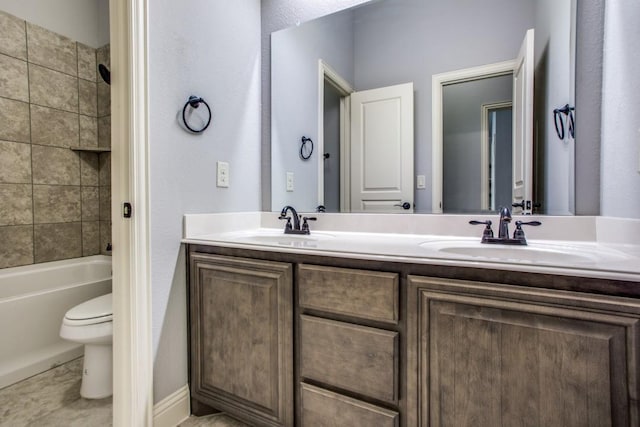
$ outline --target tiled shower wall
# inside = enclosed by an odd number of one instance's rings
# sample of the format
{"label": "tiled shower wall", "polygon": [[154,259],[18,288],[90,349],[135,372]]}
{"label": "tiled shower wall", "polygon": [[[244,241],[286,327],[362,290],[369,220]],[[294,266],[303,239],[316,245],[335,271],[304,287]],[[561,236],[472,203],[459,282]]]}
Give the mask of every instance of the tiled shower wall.
{"label": "tiled shower wall", "polygon": [[0,11],[0,268],[106,253],[107,243],[111,241],[110,188],[110,152],[73,151],[71,147],[91,148],[110,147],[110,89],[97,74],[97,64],[101,62],[109,67],[109,46],[95,49]]}

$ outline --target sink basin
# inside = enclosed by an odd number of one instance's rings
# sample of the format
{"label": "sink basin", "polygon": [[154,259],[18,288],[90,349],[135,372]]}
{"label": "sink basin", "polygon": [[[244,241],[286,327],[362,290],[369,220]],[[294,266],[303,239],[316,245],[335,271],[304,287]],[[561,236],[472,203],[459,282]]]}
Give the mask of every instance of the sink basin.
{"label": "sink basin", "polygon": [[328,233],[311,231],[310,235],[284,234],[283,230],[261,229],[227,233],[222,236],[226,239],[233,242],[254,244],[282,246],[299,247],[317,247],[317,243],[320,241],[334,238],[335,236]]}
{"label": "sink basin", "polygon": [[596,262],[621,260],[626,258],[624,255],[614,250],[608,250],[591,248],[586,243],[584,246],[563,244],[534,243],[527,246],[516,246],[493,244],[482,244],[478,241],[460,240],[453,241],[431,241],[420,244],[422,248],[432,250],[443,256],[449,255],[465,257],[471,257],[478,260],[489,261],[531,263],[539,263],[559,265],[591,263]]}

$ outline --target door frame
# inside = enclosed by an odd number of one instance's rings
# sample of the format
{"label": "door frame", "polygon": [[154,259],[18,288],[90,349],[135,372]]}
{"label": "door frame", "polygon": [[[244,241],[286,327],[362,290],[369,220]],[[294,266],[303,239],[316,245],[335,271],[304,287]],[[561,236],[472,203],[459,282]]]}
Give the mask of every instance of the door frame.
{"label": "door frame", "polygon": [[[151,426],[153,409],[153,364],[150,263],[149,179],[148,82],[148,0],[109,0],[112,77],[111,85],[112,149],[112,198],[113,286],[113,389],[113,426]],[[125,201],[134,205],[132,218],[124,218],[120,207]]]}
{"label": "door frame", "polygon": [[325,82],[329,83],[337,90],[340,95],[340,185],[340,212],[347,212],[349,207],[350,185],[350,107],[349,97],[354,90],[347,80],[342,77],[327,63],[322,59],[318,59],[318,129],[317,133],[318,185],[318,205],[324,205],[324,86]]}
{"label": "door frame", "polygon": [[432,213],[442,213],[443,181],[443,116],[442,112],[443,92],[443,87],[452,84],[512,74],[516,63],[514,59],[480,66],[446,72],[432,75]]}
{"label": "door frame", "polygon": [[481,107],[481,210],[490,210],[489,195],[489,170],[488,166],[490,162],[489,155],[489,130],[488,121],[490,110],[502,109],[510,107],[512,108],[513,102],[511,101],[506,101],[504,102],[499,102],[483,104]]}

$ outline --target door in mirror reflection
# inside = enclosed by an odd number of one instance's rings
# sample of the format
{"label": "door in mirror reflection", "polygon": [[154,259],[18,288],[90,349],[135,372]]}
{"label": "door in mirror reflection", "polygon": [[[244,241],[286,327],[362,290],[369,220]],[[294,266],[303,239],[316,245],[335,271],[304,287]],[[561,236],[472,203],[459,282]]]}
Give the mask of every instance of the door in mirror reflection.
{"label": "door in mirror reflection", "polygon": [[[414,205],[413,166],[414,139],[413,120],[413,84],[409,83],[351,93],[343,96],[327,81],[324,85],[323,128],[323,198],[319,200],[319,205],[323,205],[327,212],[340,212],[412,213]],[[343,99],[348,101],[350,114],[345,114],[341,109]]]}
{"label": "door in mirror reflection", "polygon": [[407,83],[393,86],[357,92],[351,94],[351,146],[350,153],[351,161],[350,212],[405,213],[413,212],[413,83]]}

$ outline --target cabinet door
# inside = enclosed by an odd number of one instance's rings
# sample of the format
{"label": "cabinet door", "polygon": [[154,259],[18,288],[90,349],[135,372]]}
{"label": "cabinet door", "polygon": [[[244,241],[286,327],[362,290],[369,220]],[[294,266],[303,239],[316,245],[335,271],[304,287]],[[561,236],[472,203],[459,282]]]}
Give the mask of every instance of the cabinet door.
{"label": "cabinet door", "polygon": [[253,425],[276,426],[293,426],[292,333],[292,266],[287,264],[201,254],[191,254],[190,304],[191,360],[191,388],[192,398],[249,422]]}
{"label": "cabinet door", "polygon": [[431,426],[580,426],[621,426],[638,425],[638,323],[640,312],[638,303],[628,299],[519,287],[417,277],[410,277],[408,307],[408,425]]}

